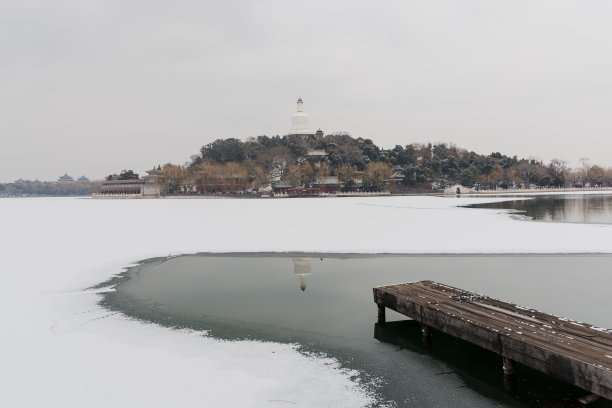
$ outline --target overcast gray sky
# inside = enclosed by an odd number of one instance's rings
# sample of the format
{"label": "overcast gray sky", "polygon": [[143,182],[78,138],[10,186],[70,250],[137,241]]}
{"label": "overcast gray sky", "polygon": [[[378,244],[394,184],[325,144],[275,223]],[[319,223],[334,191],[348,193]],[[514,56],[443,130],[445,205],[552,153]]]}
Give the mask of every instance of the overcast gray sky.
{"label": "overcast gray sky", "polygon": [[299,95],[314,127],[329,132],[347,130],[355,137],[371,138],[382,148],[415,142],[450,142],[480,153],[499,152],[543,159],[563,158],[576,167],[581,157],[612,167],[612,2],[606,0],[408,1],[254,1],[4,0],[0,2],[0,182],[19,178],[53,180],[65,172],[97,178],[127,168],[141,172],[155,164],[186,162],[203,145],[217,138],[286,134]]}

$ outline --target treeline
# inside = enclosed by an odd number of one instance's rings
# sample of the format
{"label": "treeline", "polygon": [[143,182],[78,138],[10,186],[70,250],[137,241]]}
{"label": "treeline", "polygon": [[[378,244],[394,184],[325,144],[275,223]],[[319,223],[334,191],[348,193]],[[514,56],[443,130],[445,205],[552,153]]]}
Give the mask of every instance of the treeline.
{"label": "treeline", "polygon": [[[381,150],[370,140],[359,140],[344,134],[336,134],[317,138],[305,139],[300,136],[261,136],[243,141],[234,138],[217,140],[201,148],[200,154],[192,156],[191,162],[183,166],[170,164],[164,165],[161,171],[168,192],[173,193],[197,190],[205,192],[214,192],[230,190],[255,190],[279,181],[292,186],[310,186],[322,184],[326,178],[334,175],[346,191],[355,189],[357,179],[362,190],[381,190],[385,185],[385,181],[393,176],[392,167],[387,163],[370,159],[378,157],[372,153]],[[313,151],[324,152],[324,160],[313,159],[308,153]]]}
{"label": "treeline", "polygon": [[[257,189],[279,180],[294,186],[307,186],[315,184],[329,176],[336,176],[346,189],[353,189],[358,181],[363,190],[443,188],[458,183],[468,187],[483,189],[545,187],[612,186],[612,168],[606,169],[583,160],[580,168],[570,169],[564,160],[555,159],[547,163],[537,160],[506,156],[498,152],[483,155],[452,145],[441,143],[397,145],[392,149],[381,149],[370,139],[354,138],[347,134],[337,133],[320,137],[304,138],[300,136],[257,136],[243,141],[234,138],[217,140],[202,147],[197,155],[192,156],[191,162],[183,166],[168,164],[161,171],[171,192],[186,191],[200,185],[206,192],[222,188]],[[325,152],[325,160],[318,162],[311,157],[312,151]]]}
{"label": "treeline", "polygon": [[169,194],[191,192],[213,193],[234,191],[256,191],[269,185],[274,182],[277,186],[281,181],[287,186],[299,186],[310,187],[323,185],[329,176],[335,176],[343,191],[352,191],[358,188],[365,191],[379,191],[385,188],[393,174],[391,168],[388,164],[376,162],[366,165],[364,171],[358,171],[356,166],[340,165],[332,169],[327,163],[323,162],[317,166],[307,160],[299,161],[292,165],[284,161],[276,163],[268,169],[256,162],[231,162],[221,163],[206,159],[198,163],[184,166],[169,164],[164,165],[160,173],[163,177],[161,182],[165,185],[165,191]]}
{"label": "treeline", "polygon": [[92,181],[52,182],[30,181],[26,180],[12,183],[0,184],[0,196],[8,197],[21,196],[25,197],[38,196],[86,196],[91,194],[92,192],[100,189],[101,182]]}

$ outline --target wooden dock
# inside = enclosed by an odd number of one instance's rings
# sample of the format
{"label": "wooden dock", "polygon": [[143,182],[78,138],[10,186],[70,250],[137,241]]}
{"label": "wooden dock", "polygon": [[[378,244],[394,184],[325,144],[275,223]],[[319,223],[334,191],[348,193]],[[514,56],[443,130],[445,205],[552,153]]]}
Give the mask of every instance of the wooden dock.
{"label": "wooden dock", "polygon": [[431,281],[421,281],[373,288],[374,300],[378,307],[379,322],[385,322],[385,308],[391,309],[418,321],[422,324],[424,341],[430,342],[432,328],[472,343],[503,356],[503,368],[506,379],[513,379],[515,361],[568,382],[601,397],[612,399],[612,333],[608,330],[526,308]]}

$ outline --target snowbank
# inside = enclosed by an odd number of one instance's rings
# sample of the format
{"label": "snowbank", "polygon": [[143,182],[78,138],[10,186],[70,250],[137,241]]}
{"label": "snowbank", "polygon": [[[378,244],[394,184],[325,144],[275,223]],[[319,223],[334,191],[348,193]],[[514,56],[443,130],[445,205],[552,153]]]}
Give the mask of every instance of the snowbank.
{"label": "snowbank", "polygon": [[198,401],[207,406],[364,406],[370,398],[349,379],[351,374],[338,369],[332,361],[304,357],[288,345],[252,342],[222,342],[205,337],[201,333],[175,332],[129,320],[96,307],[97,295],[83,289],[99,283],[131,263],[145,258],[195,252],[246,252],[263,251],[441,253],[507,253],[612,252],[612,226],[523,222],[514,220],[496,210],[459,208],[455,205],[505,200],[497,198],[378,197],[368,198],[253,200],[102,200],[51,198],[27,199],[0,199],[0,269],[5,290],[1,299],[3,329],[0,338],[3,368],[0,373],[4,391],[0,396],[1,406],[105,406],[111,403],[157,406],[181,406]]}

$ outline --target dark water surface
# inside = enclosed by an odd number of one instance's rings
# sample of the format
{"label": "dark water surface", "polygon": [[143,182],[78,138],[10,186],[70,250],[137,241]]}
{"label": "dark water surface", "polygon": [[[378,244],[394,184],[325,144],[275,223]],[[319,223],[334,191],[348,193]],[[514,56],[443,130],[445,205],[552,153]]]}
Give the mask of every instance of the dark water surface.
{"label": "dark water surface", "polygon": [[[612,256],[342,256],[271,255],[194,255],[146,261],[112,280],[118,290],[103,294],[102,305],[136,318],[172,327],[206,330],[214,337],[232,340],[244,338],[297,344],[303,353],[319,353],[335,357],[344,367],[358,370],[360,374],[354,380],[367,385],[377,398],[377,406],[418,407],[542,406],[551,407],[578,406],[574,399],[587,393],[522,366],[518,366],[517,389],[512,395],[503,392],[501,357],[435,331],[431,347],[425,348],[421,342],[420,327],[398,314],[388,311],[388,324],[376,325],[376,307],[373,301],[372,286],[429,279],[604,327],[612,327],[612,299],[608,293],[612,281]],[[612,407],[608,402],[600,401],[593,407]]]}
{"label": "dark water surface", "polygon": [[475,208],[509,209],[518,214],[526,216],[536,220],[558,222],[589,223],[612,224],[612,194],[569,194],[567,195],[550,195],[536,196],[530,199],[520,199],[494,203],[475,204],[468,207]]}

